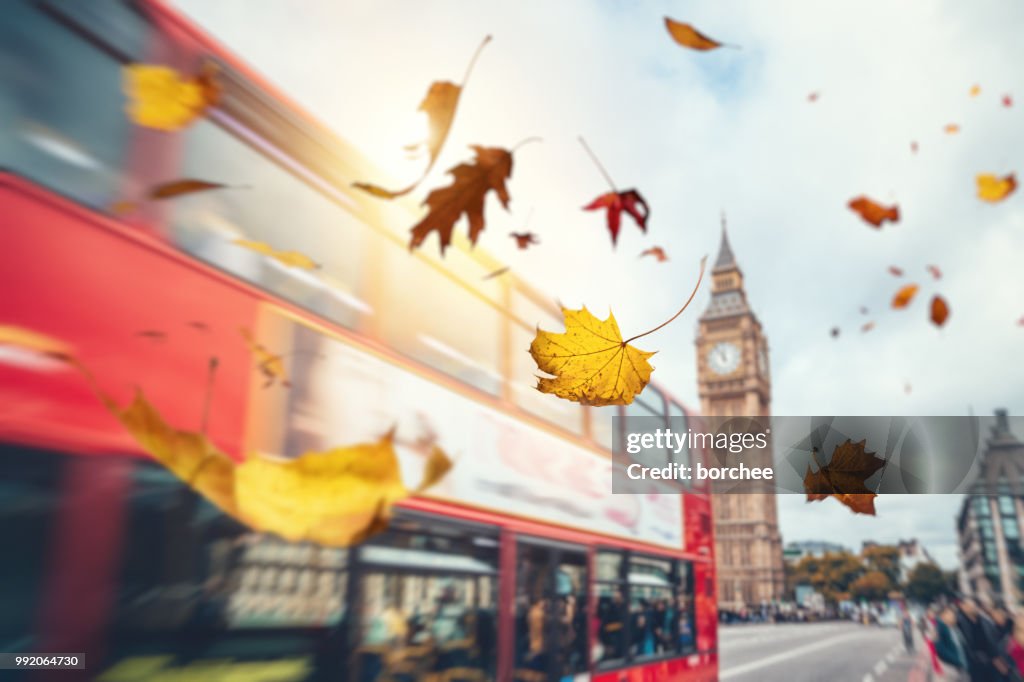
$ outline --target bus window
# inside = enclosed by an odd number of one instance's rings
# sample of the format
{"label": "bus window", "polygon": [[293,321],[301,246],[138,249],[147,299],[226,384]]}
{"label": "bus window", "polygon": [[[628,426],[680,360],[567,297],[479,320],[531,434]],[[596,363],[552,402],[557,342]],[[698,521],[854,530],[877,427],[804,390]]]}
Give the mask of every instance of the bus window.
{"label": "bus window", "polygon": [[587,635],[586,598],[586,554],[582,551],[521,541],[517,549],[517,585],[515,619],[515,680],[554,680],[571,679],[588,669],[586,650]]}
{"label": "bus window", "polygon": [[461,674],[481,680],[494,678],[497,640],[497,610],[496,593],[497,539],[487,534],[477,535],[433,521],[429,525],[407,520],[359,548],[360,581],[355,592],[359,601],[356,614],[357,633],[352,660],[353,679],[362,682],[398,679],[452,679]]}
{"label": "bus window", "polygon": [[514,321],[510,324],[511,336],[509,344],[511,374],[509,378],[511,398],[516,405],[526,411],[576,435],[583,435],[583,408],[577,404],[536,390],[536,377],[541,374],[528,350],[535,336],[537,327],[547,331],[563,332],[565,326],[548,310],[540,306],[515,289],[511,295],[511,310],[513,317],[530,326],[524,327]]}
{"label": "bus window", "polygon": [[444,264],[435,265],[428,256],[410,255],[409,251],[379,235],[373,235],[374,271],[374,296],[380,303],[381,313],[372,321],[373,333],[395,350],[490,394],[498,396],[502,382],[500,357],[503,316],[500,310],[476,294],[475,283],[465,282],[450,275]]}
{"label": "bus window", "polygon": [[628,577],[630,601],[630,636],[628,648],[632,657],[656,656],[673,652],[676,648],[676,636],[673,634],[676,593],[671,560],[642,557],[631,557]]}
{"label": "bus window", "polygon": [[[0,23],[0,150],[0,165],[94,208],[102,208],[111,202],[123,180],[121,167],[132,125],[126,115],[120,62],[44,11],[41,3],[24,0],[15,0],[3,3],[3,19]],[[105,2],[105,15],[118,21],[121,33],[138,44],[120,46],[128,52],[137,51],[145,35],[140,19],[120,3]],[[70,3],[57,3],[74,11]]]}
{"label": "bus window", "polygon": [[[340,325],[356,328],[363,317],[374,313],[364,289],[364,235],[369,229],[328,198],[219,126],[203,119],[186,130],[182,177],[195,177],[231,185],[225,190],[184,195],[169,203],[171,238],[179,247],[189,253]],[[314,271],[286,265],[275,259],[233,243],[239,240],[261,242],[278,251],[297,251],[315,260],[321,266]]]}
{"label": "bus window", "polygon": [[596,553],[595,564],[595,580],[594,584],[597,624],[597,640],[592,651],[592,661],[597,664],[614,665],[625,660],[626,652],[627,620],[627,609],[625,599],[625,558],[623,553],[605,550],[600,550]]}
{"label": "bus window", "polygon": [[678,644],[678,652],[682,654],[688,654],[696,651],[695,608],[695,583],[692,563],[686,561],[678,560],[674,562],[676,570],[676,598],[669,622],[668,632],[676,636]]}

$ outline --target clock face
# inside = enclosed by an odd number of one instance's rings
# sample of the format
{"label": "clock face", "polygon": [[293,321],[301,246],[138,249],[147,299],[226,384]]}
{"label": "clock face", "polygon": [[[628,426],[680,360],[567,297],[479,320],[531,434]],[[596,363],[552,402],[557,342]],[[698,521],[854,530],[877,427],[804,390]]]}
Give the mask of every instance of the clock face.
{"label": "clock face", "polygon": [[735,371],[739,364],[741,355],[739,347],[734,344],[727,342],[719,342],[708,352],[707,361],[710,369],[717,374],[722,375],[726,375]]}

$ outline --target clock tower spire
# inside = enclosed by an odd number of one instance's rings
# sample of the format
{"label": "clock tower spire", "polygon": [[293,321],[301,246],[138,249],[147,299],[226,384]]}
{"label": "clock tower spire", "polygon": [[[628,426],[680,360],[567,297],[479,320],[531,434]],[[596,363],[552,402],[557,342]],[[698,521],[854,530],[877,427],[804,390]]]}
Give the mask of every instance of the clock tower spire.
{"label": "clock tower spire", "polygon": [[[712,271],[712,294],[707,307],[700,318],[697,338],[698,390],[703,414],[712,417],[743,416],[769,416],[771,412],[771,384],[768,359],[768,344],[760,322],[748,303],[743,275],[734,255],[723,214],[720,248]],[[783,598],[784,580],[781,538],[778,527],[775,493],[747,492],[715,495],[713,500],[720,608],[725,610],[756,609]],[[765,462],[747,461],[748,466],[769,466],[772,456],[768,449]]]}

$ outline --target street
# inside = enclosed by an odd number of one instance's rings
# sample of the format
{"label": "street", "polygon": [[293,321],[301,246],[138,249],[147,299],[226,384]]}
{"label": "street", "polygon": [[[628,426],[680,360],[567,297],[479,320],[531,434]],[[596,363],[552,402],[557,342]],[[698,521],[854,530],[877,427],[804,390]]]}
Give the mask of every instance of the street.
{"label": "street", "polygon": [[904,682],[910,679],[924,679],[923,671],[914,671],[918,655],[905,653],[899,629],[864,626],[845,621],[820,624],[767,624],[724,626],[719,629],[720,679],[738,682],[809,682],[818,680],[860,682]]}

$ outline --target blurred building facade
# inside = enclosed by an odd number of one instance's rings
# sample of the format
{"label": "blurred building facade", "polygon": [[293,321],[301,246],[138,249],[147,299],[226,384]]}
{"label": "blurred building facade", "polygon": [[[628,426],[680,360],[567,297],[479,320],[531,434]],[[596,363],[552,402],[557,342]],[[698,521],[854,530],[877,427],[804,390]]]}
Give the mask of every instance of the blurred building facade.
{"label": "blurred building facade", "polygon": [[850,550],[841,544],[820,540],[810,540],[808,541],[795,541],[787,543],[784,550],[784,556],[786,560],[795,562],[807,556],[816,557],[821,557],[828,553],[837,553]]}
{"label": "blurred building facade", "polygon": [[[709,416],[766,416],[771,414],[771,388],[768,358],[768,344],[759,321],[747,302],[742,273],[731,249],[723,219],[721,244],[712,273],[713,283],[711,301],[701,317],[696,341],[699,395],[703,414]],[[772,492],[717,495],[714,500],[716,558],[718,563],[719,605],[724,610],[749,609],[776,602],[783,597],[785,584],[782,544],[778,523],[776,498]],[[750,466],[771,466],[772,454],[770,448],[763,452],[764,462],[745,461]]]}
{"label": "blurred building facade", "polygon": [[1024,521],[1024,445],[1010,429],[1006,410],[996,410],[996,415],[980,465],[978,476],[969,494],[965,495],[958,518],[958,535],[961,566],[960,585],[961,592],[991,603],[1001,602],[1012,608],[1020,607],[1024,591],[1024,553],[1021,546],[1021,526]]}

